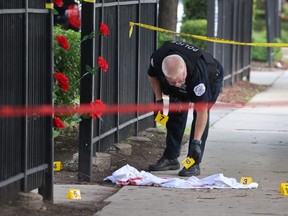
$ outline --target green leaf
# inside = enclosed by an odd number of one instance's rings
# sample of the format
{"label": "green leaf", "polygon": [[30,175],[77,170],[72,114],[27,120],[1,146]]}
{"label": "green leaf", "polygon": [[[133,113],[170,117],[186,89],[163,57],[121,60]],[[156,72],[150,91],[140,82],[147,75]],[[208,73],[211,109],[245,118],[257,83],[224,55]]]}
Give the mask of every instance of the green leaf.
{"label": "green leaf", "polygon": [[86,67],[86,72],[87,70],[90,74],[92,70],[90,66],[88,65],[86,65],[85,69]]}
{"label": "green leaf", "polygon": [[101,34],[98,34],[100,33],[93,31],[95,32],[92,32],[88,35],[84,36],[81,42],[86,41],[84,40],[92,39]]}
{"label": "green leaf", "polygon": [[97,71],[98,67],[94,67],[90,73],[93,75],[95,75]]}
{"label": "green leaf", "polygon": [[95,75],[97,71],[98,67],[94,67],[92,68],[88,65],[86,65],[86,68],[87,72],[92,73],[90,74]]}
{"label": "green leaf", "polygon": [[59,12],[58,11],[54,9],[53,12],[54,15],[59,15]]}
{"label": "green leaf", "polygon": [[76,114],[74,114],[72,119],[73,119],[74,122],[77,123],[81,122],[82,120],[80,115]]}
{"label": "green leaf", "polygon": [[55,138],[59,136],[60,135],[60,131],[58,130],[54,130],[53,133],[53,138]]}

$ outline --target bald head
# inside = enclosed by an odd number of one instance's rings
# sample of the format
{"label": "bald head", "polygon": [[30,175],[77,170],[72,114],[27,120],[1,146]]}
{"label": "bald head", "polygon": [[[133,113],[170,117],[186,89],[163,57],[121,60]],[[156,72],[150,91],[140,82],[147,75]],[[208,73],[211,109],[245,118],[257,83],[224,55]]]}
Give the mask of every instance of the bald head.
{"label": "bald head", "polygon": [[166,78],[171,85],[177,86],[181,85],[185,83],[185,79],[187,74],[185,61],[184,60],[181,56],[174,54],[175,55],[170,55],[165,57],[162,62],[162,70]]}

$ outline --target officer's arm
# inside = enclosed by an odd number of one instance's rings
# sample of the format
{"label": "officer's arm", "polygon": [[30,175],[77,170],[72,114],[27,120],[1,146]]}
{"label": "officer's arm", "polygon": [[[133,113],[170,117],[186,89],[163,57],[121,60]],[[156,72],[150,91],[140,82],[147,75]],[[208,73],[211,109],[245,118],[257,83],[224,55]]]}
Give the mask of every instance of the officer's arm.
{"label": "officer's arm", "polygon": [[201,104],[200,106],[196,105],[195,110],[196,108],[197,116],[195,126],[194,136],[194,140],[201,140],[202,136],[206,126],[208,117],[208,111],[207,104]]}
{"label": "officer's arm", "polygon": [[154,93],[156,98],[156,102],[157,101],[162,99],[162,92],[160,87],[160,83],[157,77],[153,77],[149,76],[149,79]]}

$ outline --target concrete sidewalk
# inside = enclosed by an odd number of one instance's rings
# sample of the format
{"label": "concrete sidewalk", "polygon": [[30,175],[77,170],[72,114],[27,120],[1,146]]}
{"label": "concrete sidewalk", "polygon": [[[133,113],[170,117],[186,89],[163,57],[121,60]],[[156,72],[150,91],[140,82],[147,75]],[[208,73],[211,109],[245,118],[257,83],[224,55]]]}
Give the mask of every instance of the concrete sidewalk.
{"label": "concrete sidewalk", "polygon": [[[142,216],[153,215],[157,216],[196,215],[288,215],[288,197],[280,195],[279,190],[280,183],[288,181],[288,72],[280,71],[274,72],[251,72],[251,83],[266,84],[272,85],[269,89],[255,96],[250,102],[269,102],[270,106],[249,106],[237,109],[212,109],[211,114],[211,125],[210,134],[207,141],[204,159],[201,165],[201,178],[218,173],[222,173],[227,177],[234,177],[239,181],[242,176],[248,176],[253,178],[253,182],[258,182],[259,188],[250,190],[220,189],[175,189],[152,187],[125,186],[118,192],[107,199],[110,204],[104,207],[101,212],[96,213],[97,216],[128,216],[133,215]],[[178,170],[167,172],[154,172],[155,176],[177,177]],[[187,143],[183,148],[179,161],[187,156]],[[287,102],[286,106],[272,106],[277,102]]]}

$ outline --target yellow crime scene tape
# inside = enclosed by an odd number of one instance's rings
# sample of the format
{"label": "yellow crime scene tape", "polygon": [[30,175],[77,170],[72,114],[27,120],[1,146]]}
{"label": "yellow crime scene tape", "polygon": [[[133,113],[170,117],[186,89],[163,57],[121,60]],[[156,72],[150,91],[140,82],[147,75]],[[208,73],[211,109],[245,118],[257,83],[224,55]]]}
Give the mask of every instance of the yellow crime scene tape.
{"label": "yellow crime scene tape", "polygon": [[130,22],[129,38],[130,37],[131,38],[133,32],[133,28],[134,26],[138,26],[144,28],[160,32],[173,34],[179,36],[190,37],[202,40],[213,42],[226,44],[241,45],[251,46],[270,47],[288,47],[288,43],[253,43],[241,42],[230,40],[213,37],[202,36],[198,35],[189,34],[181,33],[177,33],[177,32],[161,28],[145,24],[140,23]]}
{"label": "yellow crime scene tape", "polygon": [[96,0],[82,0],[85,2],[92,3],[96,3]]}

